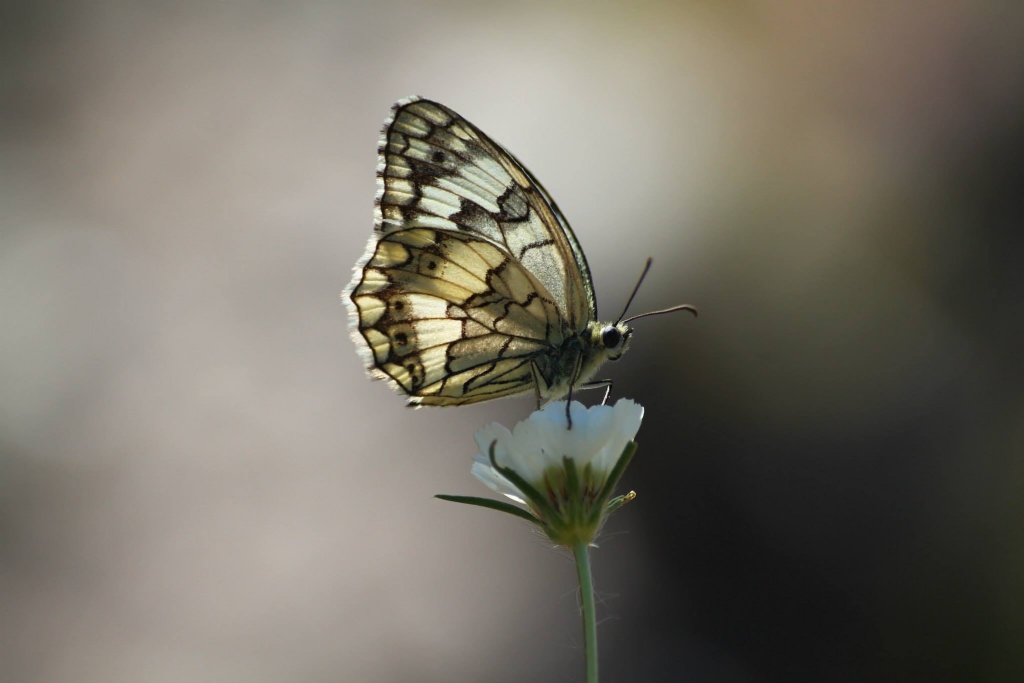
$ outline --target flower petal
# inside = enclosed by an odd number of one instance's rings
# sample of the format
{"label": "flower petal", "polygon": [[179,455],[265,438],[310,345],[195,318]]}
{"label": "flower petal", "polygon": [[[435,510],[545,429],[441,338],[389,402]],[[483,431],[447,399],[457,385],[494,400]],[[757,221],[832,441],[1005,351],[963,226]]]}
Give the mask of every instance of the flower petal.
{"label": "flower petal", "polygon": [[516,425],[512,431],[497,423],[491,423],[477,432],[475,438],[481,454],[477,458],[473,473],[495,491],[522,499],[524,495],[496,471],[491,475],[484,471],[490,467],[489,453],[491,445],[495,443],[495,461],[499,467],[514,469],[526,482],[539,484],[544,480],[546,471],[552,467],[563,468],[563,457],[573,459],[579,471],[590,464],[593,475],[598,481],[613,468],[627,444],[634,439],[643,418],[643,407],[629,399],[620,399],[614,406],[600,405],[588,408],[577,402],[571,402],[572,428],[567,427],[564,401],[551,402]]}
{"label": "flower petal", "polygon": [[512,440],[512,435],[506,427],[497,423],[490,423],[475,433],[474,437],[482,455],[489,460],[490,447],[492,443],[497,442],[495,449],[495,460],[500,467],[509,467],[508,456],[509,445]]}
{"label": "flower petal", "polygon": [[634,440],[642,421],[644,411],[642,406],[629,399],[620,399],[612,409],[612,413],[608,421],[609,429],[608,435],[600,449],[594,456],[592,462],[593,467],[607,472],[612,469],[628,443]]}
{"label": "flower petal", "polygon": [[479,480],[492,490],[509,498],[520,504],[525,504],[525,495],[507,479],[494,469],[486,456],[478,455],[473,457],[474,463],[470,471]]}

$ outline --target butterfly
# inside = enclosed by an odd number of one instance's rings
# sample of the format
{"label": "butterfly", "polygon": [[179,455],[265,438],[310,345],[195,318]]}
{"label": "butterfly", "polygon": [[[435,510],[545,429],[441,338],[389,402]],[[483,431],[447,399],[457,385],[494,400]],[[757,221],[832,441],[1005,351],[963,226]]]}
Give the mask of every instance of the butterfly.
{"label": "butterfly", "polygon": [[622,319],[651,263],[650,258],[620,318],[613,322],[598,322],[595,294],[585,255],[566,219],[541,184],[513,155],[447,106],[414,96],[395,103],[379,139],[374,233],[342,297],[349,306],[352,336],[370,373],[408,396],[409,405],[463,405],[533,391],[538,405],[573,394],[574,389],[604,388],[606,402],[612,381],[592,379],[603,362],[618,360],[629,347],[634,318],[682,310],[697,311],[689,304]]}

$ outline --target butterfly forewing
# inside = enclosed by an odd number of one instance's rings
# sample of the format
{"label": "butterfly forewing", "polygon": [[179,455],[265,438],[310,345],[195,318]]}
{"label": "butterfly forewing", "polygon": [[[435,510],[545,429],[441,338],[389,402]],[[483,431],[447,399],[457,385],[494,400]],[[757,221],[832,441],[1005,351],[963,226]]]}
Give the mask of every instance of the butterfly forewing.
{"label": "butterfly forewing", "polygon": [[414,98],[398,102],[383,131],[379,151],[376,227],[367,251],[345,296],[352,307],[353,333],[373,374],[390,380],[416,403],[440,405],[471,403],[534,389],[533,363],[589,324],[596,314],[592,284],[583,254],[565,219],[543,189],[519,161],[450,109],[434,102]]}
{"label": "butterfly forewing", "polygon": [[501,247],[521,263],[546,287],[571,327],[579,330],[595,317],[593,289],[585,258],[567,222],[534,178],[519,161],[465,119],[441,104],[424,100],[413,100],[397,105],[391,123],[385,130],[381,153],[383,173],[382,217],[385,231],[419,225],[471,232]]}

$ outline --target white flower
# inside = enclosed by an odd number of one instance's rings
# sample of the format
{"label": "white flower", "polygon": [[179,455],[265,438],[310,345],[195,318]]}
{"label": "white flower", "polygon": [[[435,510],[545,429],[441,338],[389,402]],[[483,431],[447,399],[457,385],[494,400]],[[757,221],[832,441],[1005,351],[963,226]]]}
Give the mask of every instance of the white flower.
{"label": "white flower", "polygon": [[608,513],[634,497],[632,493],[609,501],[610,494],[634,450],[633,440],[641,424],[643,407],[631,400],[622,398],[613,406],[595,406],[588,408],[577,402],[571,404],[571,429],[566,418],[566,405],[564,401],[553,402],[533,413],[511,431],[495,422],[478,431],[475,437],[481,453],[474,457],[473,474],[491,489],[527,506],[534,519],[555,542],[570,546],[576,541],[591,542]]}

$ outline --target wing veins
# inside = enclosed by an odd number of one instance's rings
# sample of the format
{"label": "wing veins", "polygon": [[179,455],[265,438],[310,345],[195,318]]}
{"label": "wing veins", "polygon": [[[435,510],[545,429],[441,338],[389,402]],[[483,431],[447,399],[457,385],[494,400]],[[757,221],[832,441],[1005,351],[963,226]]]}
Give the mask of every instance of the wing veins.
{"label": "wing veins", "polygon": [[[507,182],[476,162],[472,154],[462,152],[451,147],[435,144],[436,137],[418,137],[399,132],[400,134],[416,140],[431,149],[450,153],[466,165],[475,168],[482,174],[493,180],[496,186],[507,188],[511,185],[518,185],[509,173],[510,180]],[[409,155],[410,145],[401,152],[390,151],[390,153],[398,154],[415,162],[442,169],[446,173],[450,173],[449,169],[439,163],[433,162],[430,158],[422,159]],[[475,139],[472,145],[478,155],[490,158],[498,161],[494,156],[479,139]],[[492,189],[484,187],[472,179],[468,178],[473,183],[489,194],[493,193]]]}
{"label": "wing veins", "polygon": [[[390,151],[388,153],[421,165],[439,169],[444,172],[434,175],[426,173],[421,174],[430,178],[460,178],[480,189],[483,194],[489,195],[493,194],[493,190],[482,185],[471,177],[461,175],[448,169],[440,163],[436,163],[428,159],[421,159],[410,156],[405,152],[398,152]],[[439,147],[421,139],[424,144],[438,150],[443,150],[451,153],[467,165],[471,165],[490,177],[500,186],[501,181],[456,150],[446,147]],[[417,169],[410,164],[409,168],[413,173],[417,173]],[[386,166],[393,164],[390,160],[385,159]],[[485,207],[481,206],[486,211],[490,211]]]}

